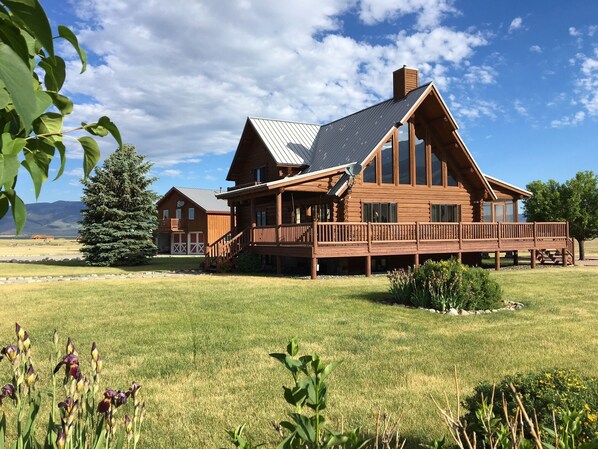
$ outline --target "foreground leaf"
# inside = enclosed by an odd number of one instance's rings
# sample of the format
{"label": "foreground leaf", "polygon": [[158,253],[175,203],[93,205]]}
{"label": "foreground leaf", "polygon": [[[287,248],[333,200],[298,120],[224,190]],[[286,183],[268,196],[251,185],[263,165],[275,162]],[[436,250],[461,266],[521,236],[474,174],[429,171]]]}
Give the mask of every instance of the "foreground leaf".
{"label": "foreground leaf", "polygon": [[84,151],[83,167],[84,169],[84,177],[87,178],[100,159],[100,152],[99,147],[97,143],[93,138],[85,136],[77,139],[80,143]]}
{"label": "foreground leaf", "polygon": [[35,118],[36,104],[36,98],[31,78],[31,72],[29,68],[13,50],[4,43],[0,43],[0,77],[4,83],[7,91],[12,99],[16,111],[22,120],[27,133],[31,130],[31,125]]}
{"label": "foreground leaf", "polygon": [[84,49],[79,46],[78,40],[76,36],[68,27],[61,25],[58,26],[59,36],[61,37],[69,42],[77,52],[81,61],[82,65],[81,74],[85,71],[87,67],[87,55]]}

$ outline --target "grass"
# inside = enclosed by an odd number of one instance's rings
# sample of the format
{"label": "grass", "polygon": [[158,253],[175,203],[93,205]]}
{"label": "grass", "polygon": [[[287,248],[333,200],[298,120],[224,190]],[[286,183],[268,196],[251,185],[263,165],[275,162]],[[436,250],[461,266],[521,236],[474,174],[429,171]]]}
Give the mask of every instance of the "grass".
{"label": "grass", "polygon": [[17,239],[0,238],[0,257],[6,257],[19,256],[17,257],[30,256],[69,255],[73,254],[78,256],[80,245],[75,239],[70,239],[60,238],[49,240]]}
{"label": "grass", "polygon": [[[586,267],[504,271],[492,274],[503,285],[507,299],[525,302],[523,311],[464,317],[452,317],[384,305],[375,301],[385,298],[388,285],[385,276],[324,279],[313,281],[302,279],[221,275],[210,275],[83,282],[3,285],[0,291],[2,310],[0,341],[7,343],[14,338],[14,322],[20,322],[31,334],[39,372],[48,373],[52,330],[73,338],[81,354],[87,354],[92,341],[96,341],[104,359],[105,386],[124,388],[134,379],[141,383],[148,406],[147,425],[142,439],[144,448],[228,447],[224,430],[246,422],[248,434],[271,445],[277,440],[269,422],[283,419],[288,409],[283,405],[281,385],[290,383],[286,373],[267,353],[282,351],[289,337],[298,336],[302,352],[318,352],[325,361],[345,360],[330,378],[329,414],[338,427],[362,425],[372,430],[376,413],[382,410],[402,419],[400,428],[412,445],[442,435],[442,428],[429,395],[440,398],[453,392],[452,373],[457,366],[463,395],[470,392],[479,381],[494,381],[510,373],[560,366],[594,375],[598,369],[598,269]],[[0,384],[8,379],[8,365],[0,362]]]}
{"label": "grass", "polygon": [[14,263],[0,263],[0,277],[25,277],[66,276],[81,276],[93,274],[102,275],[140,273],[151,271],[162,272],[177,270],[200,269],[203,258],[192,256],[177,256],[175,257],[165,256],[154,257],[147,265],[116,267],[94,267],[85,265],[84,261],[80,260],[54,261],[41,261]]}
{"label": "grass", "polygon": [[[586,257],[589,256],[594,257],[598,257],[598,239],[593,239],[595,240],[586,241],[585,244],[585,249]],[[576,240],[575,245],[576,245],[575,249],[577,253],[579,252],[579,248]],[[579,254],[576,255],[579,256]]]}

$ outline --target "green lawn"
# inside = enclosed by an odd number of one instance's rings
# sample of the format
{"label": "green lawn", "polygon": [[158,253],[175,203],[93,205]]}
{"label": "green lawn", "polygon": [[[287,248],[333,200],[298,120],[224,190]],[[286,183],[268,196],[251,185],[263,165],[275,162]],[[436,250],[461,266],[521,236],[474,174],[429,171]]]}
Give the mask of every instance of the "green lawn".
{"label": "green lawn", "polygon": [[[289,337],[299,336],[303,351],[316,351],[326,360],[345,360],[330,378],[330,412],[334,420],[347,426],[362,425],[373,429],[376,413],[385,411],[401,419],[401,431],[413,444],[441,434],[442,428],[429,395],[441,398],[445,392],[452,394],[452,372],[457,366],[463,393],[469,393],[477,382],[496,380],[507,374],[557,366],[576,369],[593,376],[598,370],[598,268],[579,267],[503,271],[491,274],[504,286],[507,299],[522,301],[527,307],[521,311],[462,317],[444,316],[377,303],[386,296],[387,282],[384,276],[323,279],[316,281],[289,278],[210,275],[84,282],[3,285],[0,289],[1,316],[0,341],[8,343],[13,337],[15,320],[25,327],[32,337],[38,368],[47,383],[50,366],[47,360],[53,330],[73,338],[81,354],[87,354],[92,341],[96,341],[104,359],[104,379],[111,387],[125,388],[132,379],[141,382],[149,408],[142,448],[216,448],[226,446],[225,429],[248,422],[248,433],[259,441],[274,442],[276,438],[269,422],[282,419],[287,410],[281,398],[281,386],[289,381],[286,372],[266,354],[283,349]],[[0,362],[0,383],[7,381],[8,365]]]}
{"label": "green lawn", "polygon": [[45,276],[80,276],[94,274],[125,274],[152,271],[170,271],[175,270],[198,269],[202,266],[203,258],[194,256],[178,256],[174,257],[166,256],[159,256],[154,258],[146,265],[127,267],[93,267],[85,265],[84,261],[80,260],[56,261],[44,261],[20,263],[4,263],[0,262],[0,277]]}
{"label": "green lawn", "polygon": [[25,256],[69,255],[79,253],[80,244],[74,239],[59,238],[48,240],[35,240],[28,238],[14,239],[16,238],[0,238],[0,257]]}

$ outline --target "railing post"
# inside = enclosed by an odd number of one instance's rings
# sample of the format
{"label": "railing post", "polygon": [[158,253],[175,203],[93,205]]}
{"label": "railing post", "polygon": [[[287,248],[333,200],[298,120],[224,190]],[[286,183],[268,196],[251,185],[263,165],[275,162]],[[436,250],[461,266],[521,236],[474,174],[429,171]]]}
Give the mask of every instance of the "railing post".
{"label": "railing post", "polygon": [[498,247],[500,250],[501,246],[501,222],[497,222],[497,239]]}
{"label": "railing post", "polygon": [[318,245],[318,240],[317,225],[317,221],[313,221],[312,223],[312,227],[313,243],[314,253],[316,252]]}
{"label": "railing post", "polygon": [[367,222],[367,238],[368,248],[368,252],[371,252],[371,222]]}
{"label": "railing post", "polygon": [[537,222],[534,222],[533,225],[533,232],[534,248],[537,248]]}
{"label": "railing post", "polygon": [[416,248],[419,253],[420,241],[420,227],[419,222],[417,222],[415,223],[416,227]]}
{"label": "railing post", "polygon": [[[463,233],[463,228],[462,226],[463,224],[460,220],[459,225],[459,247],[460,251],[462,249]],[[460,259],[460,254],[459,256],[459,261]]]}

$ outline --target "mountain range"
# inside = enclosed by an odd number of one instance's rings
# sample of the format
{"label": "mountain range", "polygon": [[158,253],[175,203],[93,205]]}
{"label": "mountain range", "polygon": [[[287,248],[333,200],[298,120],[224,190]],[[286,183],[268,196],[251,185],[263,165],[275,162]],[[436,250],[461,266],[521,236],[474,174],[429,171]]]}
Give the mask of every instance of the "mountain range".
{"label": "mountain range", "polygon": [[[77,235],[79,226],[78,222],[82,219],[80,211],[84,208],[84,204],[80,201],[57,201],[50,203],[37,203],[27,204],[27,220],[22,234],[27,235],[42,234],[57,237],[73,237]],[[14,235],[16,232],[11,211],[9,211],[4,217],[0,219],[0,235]]]}

